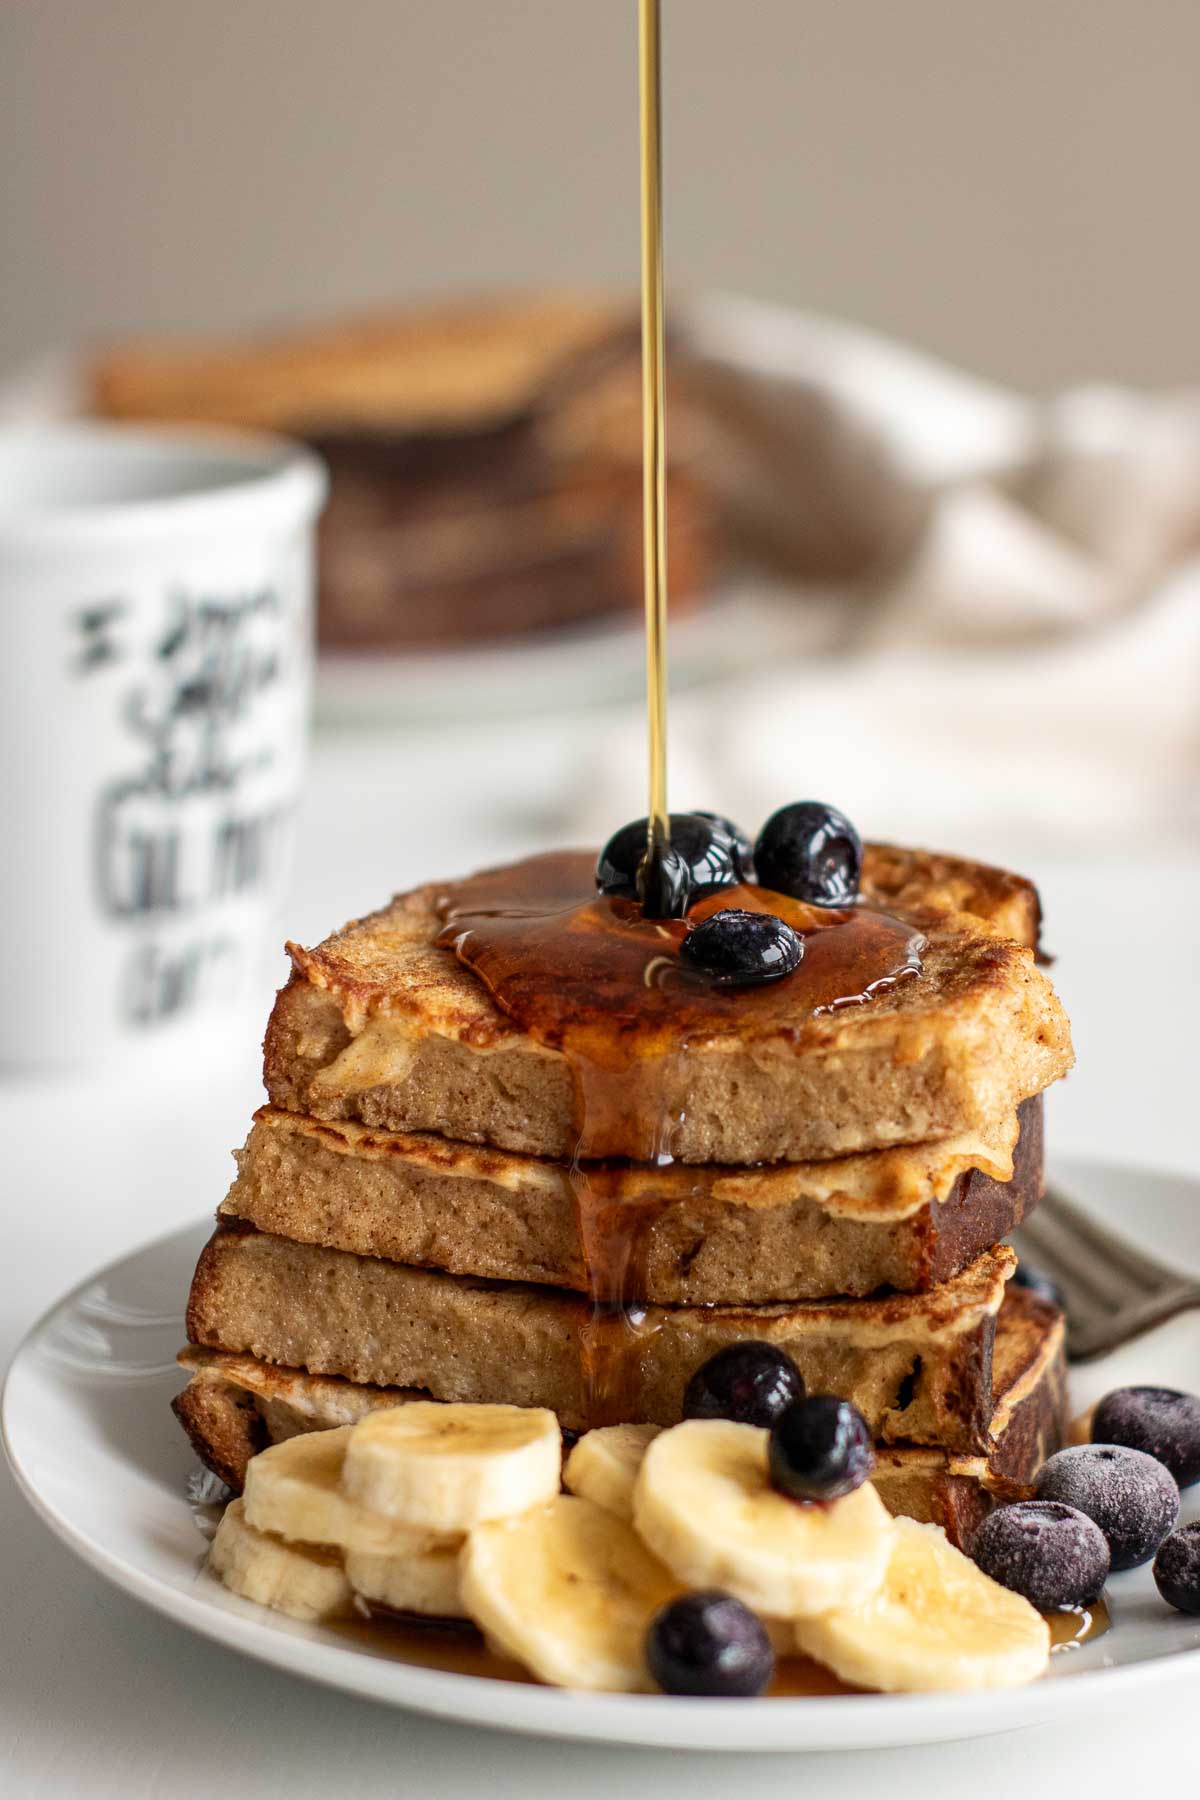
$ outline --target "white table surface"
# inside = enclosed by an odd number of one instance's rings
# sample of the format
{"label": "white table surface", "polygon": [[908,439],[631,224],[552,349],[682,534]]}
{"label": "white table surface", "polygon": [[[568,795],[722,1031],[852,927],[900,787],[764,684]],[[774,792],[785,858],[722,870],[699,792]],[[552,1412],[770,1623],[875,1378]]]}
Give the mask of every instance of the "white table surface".
{"label": "white table surface", "polygon": [[[958,1794],[979,1798],[1029,1791],[1129,1795],[1200,1772],[1195,1713],[1177,1687],[1168,1703],[1100,1713],[1083,1730],[1048,1727],[965,1745],[893,1752],[731,1762],[721,1757],[575,1748],[440,1724],[327,1692],[200,1642],[109,1589],[56,1544],[19,1499],[6,1472],[0,1475],[0,1790],[4,1795],[113,1797],[381,1795],[470,1799],[653,1790],[657,1798],[820,1794],[823,1798]],[[0,1081],[0,1127],[11,1234],[0,1268],[0,1365],[36,1316],[74,1282],[148,1238],[213,1210],[230,1176],[229,1154],[259,1097],[258,1044],[269,993],[259,1014],[206,1048],[88,1076]],[[1050,1102],[1052,1145],[1091,1156],[1200,1173],[1194,1020],[1200,1015],[1200,856],[1194,847],[1066,853],[978,843],[1033,869],[1043,888],[1059,986],[1073,1018],[1080,1067]],[[558,825],[520,773],[530,767],[527,741],[516,734],[327,738],[315,754],[288,932],[308,941],[402,885],[542,844]]]}

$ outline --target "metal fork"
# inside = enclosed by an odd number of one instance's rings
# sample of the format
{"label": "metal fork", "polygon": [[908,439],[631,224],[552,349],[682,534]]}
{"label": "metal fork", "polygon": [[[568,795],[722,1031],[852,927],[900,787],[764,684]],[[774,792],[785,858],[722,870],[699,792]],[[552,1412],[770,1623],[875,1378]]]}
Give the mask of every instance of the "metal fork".
{"label": "metal fork", "polygon": [[1067,1321],[1067,1350],[1071,1361],[1085,1361],[1098,1357],[1185,1310],[1200,1306],[1200,1281],[1167,1268],[1103,1226],[1058,1191],[1048,1190],[1036,1212],[1022,1224],[1011,1240],[1020,1258],[1048,1275],[1062,1291]]}

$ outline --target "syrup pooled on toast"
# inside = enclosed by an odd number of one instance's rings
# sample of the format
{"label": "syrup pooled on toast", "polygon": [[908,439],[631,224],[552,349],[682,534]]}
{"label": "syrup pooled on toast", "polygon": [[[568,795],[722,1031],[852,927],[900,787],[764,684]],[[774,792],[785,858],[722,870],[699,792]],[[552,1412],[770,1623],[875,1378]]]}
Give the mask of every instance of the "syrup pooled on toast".
{"label": "syrup pooled on toast", "polygon": [[[554,852],[449,885],[437,898],[443,926],[438,939],[481,979],[502,1012],[535,1041],[566,1056],[575,1085],[575,1150],[572,1167],[581,1253],[593,1311],[581,1341],[590,1422],[619,1422],[634,1415],[627,1398],[654,1314],[641,1307],[639,1271],[662,1199],[639,1203],[629,1163],[660,1167],[676,1159],[675,1134],[686,1104],[686,1058],[698,1044],[721,1038],[797,1040],[812,1017],[858,1003],[919,972],[923,941],[905,921],[862,904],[837,909],[813,907],[750,884],[728,886],[697,901],[686,919],[652,920],[634,900],[596,894],[593,858],[584,852]],[[771,912],[805,936],[800,968],[782,980],[754,987],[719,986],[682,961],[679,952],[689,924],[728,907]],[[624,1171],[602,1166],[619,1158]]]}

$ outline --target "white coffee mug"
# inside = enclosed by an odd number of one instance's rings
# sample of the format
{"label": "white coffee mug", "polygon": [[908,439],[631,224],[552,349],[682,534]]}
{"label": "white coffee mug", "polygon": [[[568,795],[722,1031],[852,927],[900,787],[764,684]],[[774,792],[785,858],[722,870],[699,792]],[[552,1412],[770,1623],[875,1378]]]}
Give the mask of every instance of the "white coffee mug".
{"label": "white coffee mug", "polygon": [[237,1007],[260,977],[268,936],[278,957],[276,911],[287,876],[307,729],[311,680],[315,522],[326,490],[323,467],[309,452],[277,440],[73,424],[0,429],[0,1064],[9,1068],[84,1062],[161,1035],[218,1007]]}

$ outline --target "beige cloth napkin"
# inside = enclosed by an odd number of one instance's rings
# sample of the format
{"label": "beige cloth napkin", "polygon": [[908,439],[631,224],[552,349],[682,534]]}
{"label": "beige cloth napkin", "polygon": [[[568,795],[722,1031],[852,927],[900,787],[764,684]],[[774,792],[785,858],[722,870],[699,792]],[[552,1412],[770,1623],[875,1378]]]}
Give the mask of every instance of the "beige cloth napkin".
{"label": "beige cloth napkin", "polygon": [[[674,703],[675,805],[723,805],[750,823],[791,795],[835,799],[872,832],[966,845],[1005,835],[1091,838],[1117,829],[1140,838],[1200,825],[1200,394],[1149,395],[1095,386],[1038,405],[852,327],[741,300],[696,301],[684,314],[691,367],[706,424],[705,468],[740,523],[748,560],[747,594],[781,583],[808,617],[811,651],[800,661],[765,660],[762,673]],[[599,832],[641,788],[641,729],[633,713],[618,726],[601,770],[588,767],[580,826]]]}

